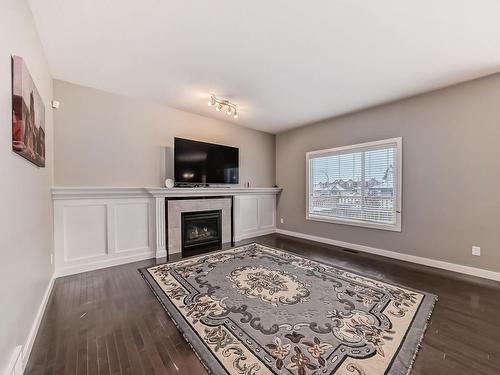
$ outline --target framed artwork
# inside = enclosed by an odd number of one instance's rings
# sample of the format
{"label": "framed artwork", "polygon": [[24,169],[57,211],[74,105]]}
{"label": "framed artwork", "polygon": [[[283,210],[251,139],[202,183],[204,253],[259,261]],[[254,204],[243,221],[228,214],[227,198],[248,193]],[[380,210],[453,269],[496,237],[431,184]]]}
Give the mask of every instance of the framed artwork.
{"label": "framed artwork", "polygon": [[12,56],[12,147],[13,151],[40,167],[45,167],[45,108],[41,98],[30,74],[22,58],[17,56]]}

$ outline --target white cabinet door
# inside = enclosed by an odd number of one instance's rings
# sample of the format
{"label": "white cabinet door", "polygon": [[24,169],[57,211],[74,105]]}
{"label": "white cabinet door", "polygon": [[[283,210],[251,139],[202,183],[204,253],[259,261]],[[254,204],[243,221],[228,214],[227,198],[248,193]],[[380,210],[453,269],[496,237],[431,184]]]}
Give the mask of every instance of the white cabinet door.
{"label": "white cabinet door", "polygon": [[234,217],[235,241],[255,236],[271,233],[275,231],[276,203],[276,197],[273,193],[272,195],[255,195],[235,196],[234,201]]}

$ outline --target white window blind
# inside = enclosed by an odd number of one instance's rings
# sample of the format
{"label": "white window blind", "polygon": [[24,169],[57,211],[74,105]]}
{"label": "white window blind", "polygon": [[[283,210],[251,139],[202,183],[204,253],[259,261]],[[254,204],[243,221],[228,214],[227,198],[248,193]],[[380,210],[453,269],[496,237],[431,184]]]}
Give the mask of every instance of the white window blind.
{"label": "white window blind", "polygon": [[339,148],[311,152],[307,154],[308,172],[308,199],[307,218],[313,220],[328,221],[393,230],[400,230],[400,217],[399,213],[401,178],[401,138],[392,139]]}

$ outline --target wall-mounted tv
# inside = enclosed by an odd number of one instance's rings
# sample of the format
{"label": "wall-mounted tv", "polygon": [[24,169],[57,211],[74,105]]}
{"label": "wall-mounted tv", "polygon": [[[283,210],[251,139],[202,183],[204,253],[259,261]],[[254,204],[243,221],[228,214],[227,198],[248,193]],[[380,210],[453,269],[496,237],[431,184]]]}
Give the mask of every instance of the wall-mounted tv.
{"label": "wall-mounted tv", "polygon": [[239,148],[202,142],[180,138],[174,138],[174,174],[176,184],[239,184]]}

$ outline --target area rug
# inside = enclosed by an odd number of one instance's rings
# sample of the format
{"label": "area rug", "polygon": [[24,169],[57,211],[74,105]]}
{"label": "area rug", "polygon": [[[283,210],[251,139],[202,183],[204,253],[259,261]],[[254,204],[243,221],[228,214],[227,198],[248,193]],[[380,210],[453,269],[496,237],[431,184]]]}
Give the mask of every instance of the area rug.
{"label": "area rug", "polygon": [[215,374],[259,375],[264,374],[294,374],[298,375],[321,374],[351,375],[406,374],[410,371],[436,299],[434,295],[368,278],[350,271],[304,258],[295,254],[254,243],[247,245],[139,270],[157,297],[209,372]]}

